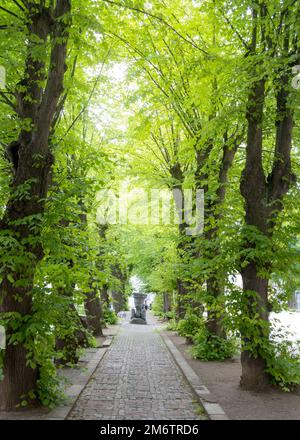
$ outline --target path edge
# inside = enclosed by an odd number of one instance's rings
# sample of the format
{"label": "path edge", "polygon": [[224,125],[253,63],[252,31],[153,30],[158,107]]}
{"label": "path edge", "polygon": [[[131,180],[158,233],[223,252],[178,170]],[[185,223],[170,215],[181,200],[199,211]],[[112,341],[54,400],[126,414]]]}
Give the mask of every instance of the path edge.
{"label": "path edge", "polygon": [[209,390],[203,382],[201,378],[197,375],[193,369],[188,363],[184,357],[171,340],[168,335],[164,329],[158,329],[158,332],[162,339],[168,350],[171,354],[175,362],[178,366],[201,404],[210,420],[230,420],[223,409],[220,404],[213,402],[209,401],[209,397],[211,394]]}
{"label": "path edge", "polygon": [[85,368],[83,372],[81,372],[75,384],[73,384],[66,390],[65,395],[67,400],[67,404],[54,408],[47,416],[47,420],[66,420],[71,412],[80,396],[85,388],[92,378],[101,361],[102,361],[105,355],[108,351],[116,335],[119,333],[121,325],[117,323],[117,330],[115,334],[111,335],[106,335],[105,338],[106,338],[102,345],[92,357]]}

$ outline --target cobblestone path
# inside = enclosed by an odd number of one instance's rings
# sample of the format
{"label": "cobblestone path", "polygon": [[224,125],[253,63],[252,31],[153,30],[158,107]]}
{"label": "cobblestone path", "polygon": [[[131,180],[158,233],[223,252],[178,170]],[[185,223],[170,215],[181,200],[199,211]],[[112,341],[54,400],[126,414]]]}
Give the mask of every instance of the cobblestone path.
{"label": "cobblestone path", "polygon": [[197,413],[197,407],[193,402],[194,397],[183,376],[157,332],[155,323],[151,317],[148,317],[149,326],[134,325],[124,322],[112,345],[100,363],[90,381],[80,396],[68,417],[69,419],[110,420],[145,420],[149,419],[178,420],[197,420],[201,418]]}

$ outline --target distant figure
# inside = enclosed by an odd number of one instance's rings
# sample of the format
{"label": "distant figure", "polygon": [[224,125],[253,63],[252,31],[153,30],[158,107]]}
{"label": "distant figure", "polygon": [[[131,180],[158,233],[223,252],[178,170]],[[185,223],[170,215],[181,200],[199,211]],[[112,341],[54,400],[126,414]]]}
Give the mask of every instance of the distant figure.
{"label": "distant figure", "polygon": [[120,318],[125,319],[126,319],[126,312],[125,311],[122,311],[118,312],[117,316]]}

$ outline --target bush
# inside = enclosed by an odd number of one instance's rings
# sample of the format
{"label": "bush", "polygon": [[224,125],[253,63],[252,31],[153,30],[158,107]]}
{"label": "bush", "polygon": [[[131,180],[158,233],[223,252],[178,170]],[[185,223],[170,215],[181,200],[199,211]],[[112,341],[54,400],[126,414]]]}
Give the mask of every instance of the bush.
{"label": "bush", "polygon": [[164,319],[170,321],[170,320],[174,320],[175,318],[175,311],[172,310],[172,311],[167,312],[163,314]]}
{"label": "bush", "polygon": [[151,310],[154,315],[155,316],[162,317],[164,316],[163,307],[163,298],[161,294],[156,294],[154,300],[152,304],[152,308]]}
{"label": "bush", "polygon": [[177,331],[178,325],[178,324],[175,319],[173,319],[169,321],[167,326],[167,330],[172,331]]}
{"label": "bush", "polygon": [[246,329],[254,341],[252,334],[256,336],[255,343],[243,343],[243,350],[248,350],[253,357],[260,357],[265,360],[266,366],[265,372],[269,375],[270,384],[281,387],[285,391],[291,391],[300,385],[300,341],[295,342],[290,338],[292,333],[282,326],[278,327],[278,320],[271,322],[259,319],[257,319],[254,327],[253,321],[249,321],[253,324]]}
{"label": "bush", "polygon": [[185,337],[189,340],[192,341],[192,339],[197,333],[204,325],[204,323],[203,318],[196,315],[192,313],[187,313],[184,319],[180,320],[178,323],[177,327],[177,331],[179,335]]}
{"label": "bush", "polygon": [[110,309],[106,309],[103,315],[105,323],[109,325],[114,325],[118,323],[118,318],[114,311]]}
{"label": "bush", "polygon": [[194,345],[191,350],[191,354],[195,359],[199,359],[205,361],[223,361],[229,359],[233,357],[237,350],[237,344],[236,340],[231,338],[227,339],[222,338],[212,334],[203,326],[196,334],[193,338]]}
{"label": "bush", "polygon": [[280,341],[272,340],[269,343],[269,347],[265,355],[267,366],[266,372],[271,375],[271,383],[280,387],[285,391],[290,391],[300,385],[300,341],[296,342],[296,343],[290,340],[284,339]]}

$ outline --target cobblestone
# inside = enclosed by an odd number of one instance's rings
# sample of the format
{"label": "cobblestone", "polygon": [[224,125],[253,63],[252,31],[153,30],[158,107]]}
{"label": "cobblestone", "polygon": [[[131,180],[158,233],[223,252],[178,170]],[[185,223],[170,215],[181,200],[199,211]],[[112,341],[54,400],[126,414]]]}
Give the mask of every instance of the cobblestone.
{"label": "cobblestone", "polygon": [[197,414],[197,407],[194,402],[195,398],[184,377],[163,342],[160,336],[155,330],[155,323],[150,316],[150,325],[144,326],[134,325],[124,322],[119,333],[114,340],[110,348],[100,363],[94,374],[77,401],[67,419],[104,420],[198,420],[204,417]]}

